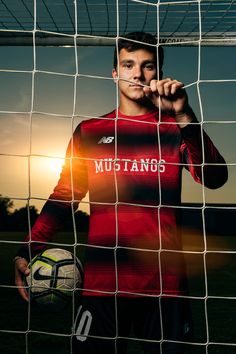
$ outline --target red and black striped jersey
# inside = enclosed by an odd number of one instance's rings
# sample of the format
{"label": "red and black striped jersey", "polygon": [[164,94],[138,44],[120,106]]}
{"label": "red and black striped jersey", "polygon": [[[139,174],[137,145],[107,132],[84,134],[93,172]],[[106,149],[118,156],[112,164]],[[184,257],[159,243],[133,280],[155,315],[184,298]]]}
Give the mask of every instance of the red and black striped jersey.
{"label": "red and black striped jersey", "polygon": [[210,188],[219,188],[227,179],[227,169],[224,160],[207,135],[202,129],[200,124],[195,121],[181,130],[174,118],[164,112],[160,118],[157,111],[138,116],[125,116],[116,110],[102,117],[81,122],[76,129],[68,147],[64,166],[58,183],[45,205],[31,232],[32,248],[34,252],[39,250],[41,246],[34,241],[44,242],[51,241],[54,233],[60,229],[63,222],[63,213],[71,210],[71,203],[76,208],[89,190],[90,202],[90,223],[84,270],[84,294],[93,296],[117,294],[124,296],[143,294],[180,294],[185,292],[185,276],[184,257],[181,251],[181,242],[179,226],[179,214],[181,198],[182,168],[186,167],[197,182],[203,183]]}

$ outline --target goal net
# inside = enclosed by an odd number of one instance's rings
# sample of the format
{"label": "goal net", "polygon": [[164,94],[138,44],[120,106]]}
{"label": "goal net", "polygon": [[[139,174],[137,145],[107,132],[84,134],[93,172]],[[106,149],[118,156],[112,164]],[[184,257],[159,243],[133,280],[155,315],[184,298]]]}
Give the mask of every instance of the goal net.
{"label": "goal net", "polygon": [[[111,75],[114,47],[125,34],[135,31],[144,31],[157,36],[157,46],[162,45],[165,54],[164,67],[164,77],[172,77],[183,81],[192,107],[198,119],[201,129],[206,131],[227,161],[229,176],[227,184],[219,190],[210,190],[192,181],[188,172],[183,171],[182,204],[178,206],[168,205],[168,208],[179,209],[182,216],[182,242],[189,284],[189,295],[194,335],[186,345],[187,354],[234,354],[236,349],[235,331],[236,315],[235,311],[236,295],[235,262],[236,244],[233,223],[236,211],[234,182],[236,161],[234,96],[236,85],[234,58],[236,54],[236,5],[234,0],[157,1],[127,0],[74,0],[19,0],[0,0],[0,78],[1,91],[0,108],[0,159],[1,163],[0,218],[0,237],[2,274],[0,278],[0,304],[2,321],[0,327],[0,352],[35,354],[54,352],[66,354],[72,353],[71,341],[77,330],[75,320],[77,311],[76,296],[70,308],[62,311],[44,311],[22,301],[14,284],[12,259],[35,221],[34,206],[39,212],[58,181],[67,146],[78,124],[91,118],[97,118],[119,106],[119,96]],[[87,247],[88,218],[91,202],[87,194],[80,202],[80,212],[72,213],[64,232],[58,233],[48,247],[66,248],[83,259]],[[131,333],[128,339],[128,353],[143,353],[136,336]],[[115,209],[121,204],[119,186],[116,185]],[[164,347],[166,340],[162,335],[159,341],[160,348]],[[159,211],[165,206],[160,201],[156,207]],[[172,250],[162,249],[160,244],[159,254]],[[119,237],[118,226],[115,237]],[[71,204],[76,202],[72,197]]]}

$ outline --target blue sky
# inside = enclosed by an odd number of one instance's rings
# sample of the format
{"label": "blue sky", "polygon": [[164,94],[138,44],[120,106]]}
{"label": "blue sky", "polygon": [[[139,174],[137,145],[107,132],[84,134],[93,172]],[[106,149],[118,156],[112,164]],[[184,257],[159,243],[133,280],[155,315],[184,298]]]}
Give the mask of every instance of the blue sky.
{"label": "blue sky", "polygon": [[[0,177],[1,194],[13,198],[17,207],[25,204],[25,200],[16,200],[27,198],[30,194],[33,198],[31,203],[41,208],[43,202],[36,199],[46,199],[58,179],[58,170],[49,164],[56,158],[63,158],[68,141],[75,127],[84,116],[98,116],[112,110],[116,104],[116,93],[115,86],[111,78],[113,51],[112,47],[80,47],[77,52],[78,58],[78,71],[81,76],[76,80],[76,93],[74,97],[76,65],[74,48],[68,47],[37,47],[34,58],[32,47],[0,47],[0,86],[1,92],[0,111],[0,160],[4,167]],[[202,47],[200,52],[198,46],[186,47],[165,46],[165,53],[164,76],[172,77],[182,81],[188,86],[187,90],[190,102],[200,120],[203,119],[205,128],[229,164],[229,181],[224,187],[216,191],[204,190],[205,198],[201,186],[197,185],[184,172],[183,195],[183,200],[190,202],[202,202],[204,198],[208,202],[234,203],[236,200],[235,181],[236,145],[235,141],[236,131],[236,123],[234,103],[236,88],[235,65],[236,47]],[[29,172],[28,154],[32,154],[31,163]],[[75,119],[71,119],[74,109],[76,114],[80,116]],[[199,97],[201,101],[203,117],[200,113]],[[102,79],[88,77],[88,75],[103,77]],[[29,114],[32,108],[39,113]],[[197,84],[198,77],[202,82]],[[34,66],[37,71],[33,72]]]}

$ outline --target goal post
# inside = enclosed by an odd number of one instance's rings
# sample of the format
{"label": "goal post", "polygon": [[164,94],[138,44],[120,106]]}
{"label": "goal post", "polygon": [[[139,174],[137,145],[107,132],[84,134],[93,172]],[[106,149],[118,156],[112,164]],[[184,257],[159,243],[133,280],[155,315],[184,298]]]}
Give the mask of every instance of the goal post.
{"label": "goal post", "polygon": [[[108,110],[103,107],[106,100],[117,109],[119,98],[110,74],[112,63],[107,71],[103,67],[97,71],[93,68],[101,62],[108,63],[107,56],[111,59],[118,40],[128,33],[134,31],[144,31],[157,36],[157,46],[162,45],[167,54],[166,59],[172,77],[178,72],[187,79],[186,90],[196,109],[200,127],[213,135],[226,158],[229,172],[229,186],[218,192],[208,191],[199,184],[196,188],[184,173],[183,203],[179,206],[167,205],[173,209],[181,209],[184,227],[182,237],[190,290],[189,298],[192,309],[195,334],[193,340],[187,343],[187,354],[234,354],[236,349],[235,330],[236,315],[234,311],[236,296],[235,256],[236,252],[235,233],[233,227],[236,211],[234,184],[236,169],[235,141],[236,127],[234,100],[236,85],[233,60],[230,53],[236,52],[236,2],[232,0],[80,0],[0,0],[0,54],[0,85],[2,93],[0,103],[0,162],[3,167],[0,179],[0,200],[6,197],[22,206],[26,205],[28,231],[31,227],[31,207],[37,202],[40,209],[49,194],[44,185],[50,180],[50,187],[54,187],[58,178],[67,144],[79,122],[91,118],[97,118]],[[0,327],[0,352],[7,352],[10,342],[12,351],[19,349],[22,354],[36,354],[34,345],[48,348],[45,352],[52,352],[59,343],[61,354],[71,354],[71,339],[76,333],[74,322],[76,315],[75,301],[68,312],[44,314],[29,304],[21,304],[13,279],[11,258],[22,243],[26,232],[13,232],[8,229],[0,231],[0,246],[2,255],[4,274],[0,282],[0,309],[4,318]],[[87,249],[85,233],[82,233],[82,242],[78,234],[79,226],[72,209],[71,216],[72,231],[68,239],[66,234],[57,235],[52,245],[83,253]],[[142,353],[136,338],[130,337],[129,352]],[[82,209],[89,213],[90,201],[88,197],[81,203]],[[103,136],[101,142],[108,145],[112,137]],[[118,209],[120,203],[118,191],[114,208]],[[47,50],[52,50],[51,59],[46,62]],[[158,213],[164,205],[160,203],[157,207]],[[154,168],[152,164],[146,163],[146,168]],[[10,55],[4,59],[4,50]],[[118,223],[116,219],[116,230],[118,238]],[[61,137],[61,145],[55,136]],[[86,101],[88,94],[92,99]],[[161,338],[160,346],[165,342]],[[114,247],[114,254],[119,247]]]}

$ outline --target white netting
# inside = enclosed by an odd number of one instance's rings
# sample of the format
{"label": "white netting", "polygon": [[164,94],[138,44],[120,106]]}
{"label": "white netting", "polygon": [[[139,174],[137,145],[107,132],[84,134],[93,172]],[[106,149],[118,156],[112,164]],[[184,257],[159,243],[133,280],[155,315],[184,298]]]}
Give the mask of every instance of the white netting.
{"label": "white netting", "polygon": [[[235,303],[236,299],[235,272],[235,260],[236,246],[234,238],[233,223],[236,208],[233,178],[235,174],[235,130],[234,95],[236,82],[234,67],[235,48],[229,46],[236,43],[235,1],[115,1],[23,1],[1,1],[0,3],[0,43],[17,47],[1,47],[0,70],[1,83],[0,119],[1,128],[0,157],[2,171],[0,195],[12,199],[17,208],[27,205],[26,220],[30,231],[32,204],[40,209],[57,182],[60,163],[63,159],[67,144],[77,124],[85,119],[95,118],[119,106],[119,96],[110,74],[112,63],[113,48],[105,47],[83,48],[80,44],[115,44],[125,33],[136,30],[143,30],[157,35],[159,43],[163,43],[166,54],[163,73],[185,81],[191,104],[198,117],[201,127],[209,133],[227,161],[230,179],[227,186],[218,191],[210,191],[201,186],[196,186],[185,174],[183,186],[183,204],[177,208],[181,208],[184,222],[183,245],[190,285],[190,301],[193,314],[194,338],[187,346],[187,353],[231,354],[235,352]],[[13,231],[8,224],[0,233],[2,272],[0,284],[2,323],[0,329],[0,352],[38,354],[56,351],[64,354],[71,353],[71,338],[75,331],[72,326],[75,313],[75,304],[66,312],[41,314],[38,310],[22,302],[9,274],[12,270],[10,263],[26,232]],[[79,227],[72,212],[73,231],[68,241],[68,234],[55,238],[53,245],[68,248],[74,252],[86,249],[86,236],[77,234]],[[129,352],[142,353],[135,338],[130,338]],[[81,202],[81,209],[89,212],[89,198]],[[116,212],[116,231],[117,243],[113,250],[115,255],[117,251],[119,229]],[[205,48],[203,44],[220,44],[225,47]],[[116,182],[116,210],[119,205],[119,190]],[[53,44],[59,47],[38,47],[37,44]],[[188,47],[175,46],[182,43]],[[171,251],[162,248],[160,252]],[[160,198],[159,211],[162,206]]]}

